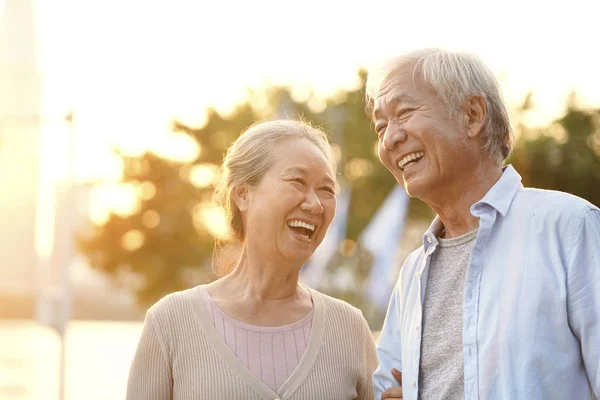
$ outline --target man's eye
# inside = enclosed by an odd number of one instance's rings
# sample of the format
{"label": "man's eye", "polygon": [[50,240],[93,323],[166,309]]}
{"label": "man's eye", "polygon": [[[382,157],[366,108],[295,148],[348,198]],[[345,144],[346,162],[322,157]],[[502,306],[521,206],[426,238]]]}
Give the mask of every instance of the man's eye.
{"label": "man's eye", "polygon": [[408,109],[408,108],[406,109],[402,109],[397,113],[397,117],[399,117],[399,118],[406,115],[407,114],[413,111],[413,109]]}

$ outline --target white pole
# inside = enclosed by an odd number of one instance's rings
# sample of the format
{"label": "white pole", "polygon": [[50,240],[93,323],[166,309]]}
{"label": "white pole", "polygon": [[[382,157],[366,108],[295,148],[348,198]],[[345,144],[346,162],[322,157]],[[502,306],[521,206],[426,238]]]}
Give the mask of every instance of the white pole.
{"label": "white pole", "polygon": [[65,400],[65,391],[66,369],[66,354],[65,347],[66,349],[65,338],[65,333],[60,331],[60,352],[59,387],[59,400]]}
{"label": "white pole", "polygon": [[[71,250],[65,259],[61,269],[62,315],[62,319],[59,330],[61,344],[60,355],[60,383],[59,400],[65,400],[66,378],[66,334],[71,312],[70,283],[70,266],[74,257],[73,250]],[[76,217],[75,178],[76,135],[74,127],[73,117],[75,117],[71,111],[65,119],[69,122],[68,143],[68,154],[66,195],[67,207],[68,212],[64,213],[65,222],[69,233],[69,237],[64,239],[70,242],[75,240],[75,223],[74,218]],[[74,245],[69,244],[68,249],[74,249]]]}

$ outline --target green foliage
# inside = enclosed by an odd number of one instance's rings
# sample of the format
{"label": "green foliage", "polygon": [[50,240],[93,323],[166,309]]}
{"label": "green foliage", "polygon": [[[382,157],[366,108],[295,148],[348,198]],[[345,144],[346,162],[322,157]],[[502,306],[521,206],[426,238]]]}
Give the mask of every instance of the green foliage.
{"label": "green foliage", "polygon": [[582,110],[569,105],[565,115],[548,127],[536,131],[534,135],[527,135],[528,139],[524,139],[519,143],[510,160],[521,174],[525,186],[564,191],[586,199],[595,205],[600,207],[600,110]]}

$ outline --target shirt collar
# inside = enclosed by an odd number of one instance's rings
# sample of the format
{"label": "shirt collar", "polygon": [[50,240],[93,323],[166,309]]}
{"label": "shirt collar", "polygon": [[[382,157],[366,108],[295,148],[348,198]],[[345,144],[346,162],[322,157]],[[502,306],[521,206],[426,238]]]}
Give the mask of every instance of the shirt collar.
{"label": "shirt collar", "polygon": [[482,207],[479,205],[487,204],[499,212],[502,216],[506,216],[512,202],[518,190],[523,187],[521,181],[521,177],[515,169],[510,164],[503,169],[503,172],[500,178],[492,187],[481,200],[475,203],[471,208],[471,213],[476,216],[478,209]]}
{"label": "shirt collar", "polygon": [[438,243],[437,237],[441,234],[443,229],[443,225],[441,220],[437,214],[427,230],[423,236],[423,246],[426,253],[432,245],[434,250]]}
{"label": "shirt collar", "polygon": [[[503,168],[503,172],[500,178],[492,187],[481,200],[471,206],[471,213],[475,216],[480,216],[483,208],[482,205],[488,205],[499,212],[502,216],[506,215],[515,196],[518,190],[523,187],[521,182],[522,178],[512,166],[509,165]],[[437,246],[438,242],[437,237],[443,229],[443,225],[438,215],[436,216],[423,236],[423,242],[424,250],[427,251],[430,246]]]}

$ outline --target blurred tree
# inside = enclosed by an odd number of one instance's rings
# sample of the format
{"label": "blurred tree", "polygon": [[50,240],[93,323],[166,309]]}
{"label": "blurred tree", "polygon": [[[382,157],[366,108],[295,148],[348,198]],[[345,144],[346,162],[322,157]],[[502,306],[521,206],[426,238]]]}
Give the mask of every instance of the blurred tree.
{"label": "blurred tree", "polygon": [[574,94],[569,101],[565,115],[553,122],[550,126],[523,134],[510,160],[523,177],[523,182],[525,186],[564,191],[581,197],[600,207],[600,110],[587,110],[577,107]]}
{"label": "blurred tree", "polygon": [[395,182],[378,160],[375,149],[376,141],[364,103],[362,89],[366,75],[362,70],[358,77],[358,89],[348,92],[340,92],[326,100],[318,98],[311,93],[300,101],[293,100],[300,96],[291,89],[279,87],[258,91],[248,91],[246,103],[237,106],[230,114],[224,115],[209,109],[205,125],[196,129],[178,122],[173,123],[173,132],[188,134],[198,145],[200,152],[195,160],[185,163],[168,160],[150,152],[134,157],[119,153],[124,162],[124,176],[121,183],[135,187],[140,206],[131,216],[112,215],[102,226],[94,226],[90,234],[79,237],[80,249],[88,258],[92,266],[106,272],[116,284],[132,289],[141,304],[150,304],[165,294],[215,279],[212,264],[215,239],[223,234],[213,225],[219,222],[219,214],[211,206],[211,197],[219,175],[218,169],[227,148],[243,130],[256,121],[276,117],[301,118],[332,133],[333,139],[341,155],[340,172],[353,188],[348,237],[355,240]]}
{"label": "blurred tree", "polygon": [[[121,154],[124,161],[123,184],[136,188],[140,206],[129,216],[112,215],[102,226],[94,226],[90,234],[80,237],[80,249],[88,258],[92,266],[106,272],[116,284],[131,289],[142,305],[148,305],[167,293],[210,281],[215,278],[212,266],[215,238],[224,236],[219,229],[220,214],[210,207],[214,187],[219,178],[219,166],[227,148],[245,128],[257,121],[277,117],[301,118],[331,132],[340,154],[340,178],[353,186],[347,237],[355,241],[394,184],[393,178],[377,159],[376,139],[368,112],[365,108],[362,90],[366,74],[359,71],[357,89],[338,93],[325,101],[308,92],[300,95],[292,89],[279,87],[247,92],[247,100],[226,115],[208,109],[206,123],[201,127],[191,127],[178,122],[173,123],[173,131],[190,135],[200,148],[199,156],[191,162],[175,162],[150,152],[134,157]],[[596,205],[600,205],[600,111],[582,111],[570,105],[565,116],[547,129],[540,130],[534,140],[521,123],[516,126],[522,138],[512,157],[512,162],[523,175],[525,184],[570,192],[588,199]],[[356,282],[363,282],[368,273],[368,257],[358,253],[355,258],[340,255],[337,260],[346,266],[352,265]],[[410,202],[409,219],[432,219],[432,211],[419,200]],[[331,289],[340,297],[363,309],[369,308],[355,291]],[[533,106],[529,95],[521,109],[521,115]],[[341,265],[328,269],[335,275]]]}

